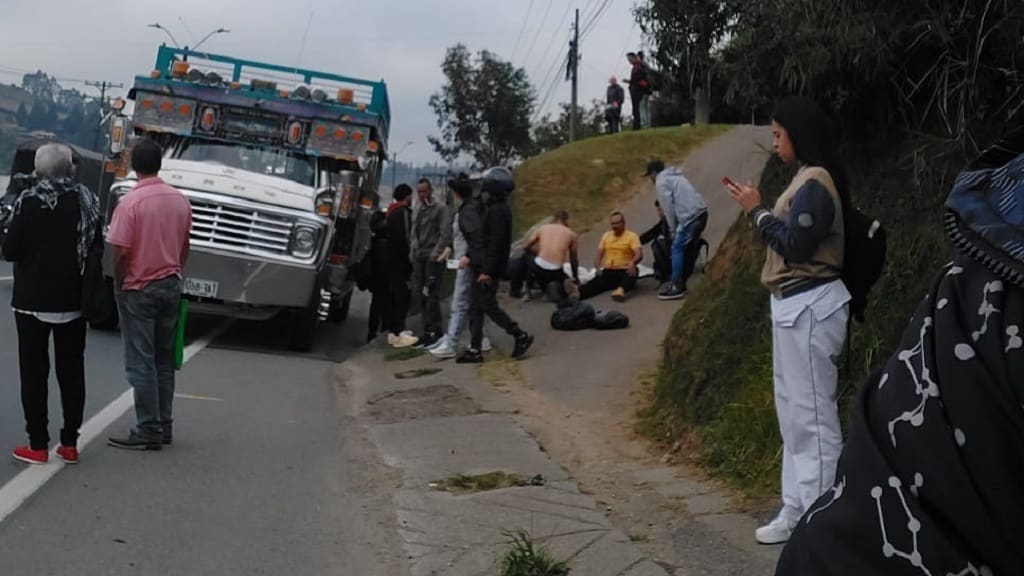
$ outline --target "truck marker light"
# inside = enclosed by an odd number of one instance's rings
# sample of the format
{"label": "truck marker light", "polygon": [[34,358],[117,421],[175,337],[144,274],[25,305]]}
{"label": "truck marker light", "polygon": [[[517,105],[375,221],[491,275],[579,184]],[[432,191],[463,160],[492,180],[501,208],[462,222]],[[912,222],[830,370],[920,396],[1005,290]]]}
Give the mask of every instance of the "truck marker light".
{"label": "truck marker light", "polygon": [[334,138],[339,140],[344,139],[346,135],[346,131],[341,128],[339,128],[334,131]]}
{"label": "truck marker light", "polygon": [[160,102],[159,108],[161,112],[169,112],[173,109],[173,104],[169,101],[165,101]]}
{"label": "truck marker light", "polygon": [[175,78],[184,78],[187,74],[189,70],[189,63],[182,61],[176,61],[172,64],[171,71],[171,76]]}
{"label": "truck marker light", "polygon": [[354,132],[351,137],[353,141],[357,142],[361,141],[363,137],[362,133],[358,132]]}
{"label": "truck marker light", "polygon": [[236,81],[234,81],[230,83],[230,88],[233,90],[239,90],[241,87],[241,83]]}
{"label": "truck marker light", "polygon": [[205,131],[212,131],[215,125],[216,115],[214,109],[210,107],[206,107],[203,111],[200,121],[200,128]]}
{"label": "truck marker light", "polygon": [[150,78],[155,79],[160,79],[162,75],[160,71],[158,70],[152,70],[150,73]]}
{"label": "truck marker light", "polygon": [[191,106],[187,104],[183,104],[179,106],[178,110],[181,115],[184,116],[191,114],[192,110]]}
{"label": "truck marker light", "polygon": [[324,137],[326,134],[327,128],[323,125],[319,125],[315,128],[315,132],[316,136],[320,137]]}
{"label": "truck marker light", "polygon": [[339,89],[337,99],[339,103],[347,104],[351,104],[354,100],[354,90],[345,88],[341,88],[343,89]]}
{"label": "truck marker light", "polygon": [[142,108],[148,110],[152,108],[154,104],[153,100],[149,98],[147,98],[142,100],[141,104]]}

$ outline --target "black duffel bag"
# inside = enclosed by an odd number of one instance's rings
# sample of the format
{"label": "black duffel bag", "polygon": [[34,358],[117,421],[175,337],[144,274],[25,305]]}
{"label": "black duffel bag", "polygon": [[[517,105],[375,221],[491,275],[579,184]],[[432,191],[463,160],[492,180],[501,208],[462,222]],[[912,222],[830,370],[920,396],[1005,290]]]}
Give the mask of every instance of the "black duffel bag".
{"label": "black duffel bag", "polygon": [[558,308],[552,315],[550,321],[551,327],[556,330],[567,331],[575,331],[593,327],[595,316],[595,310],[589,303],[583,302],[575,302]]}
{"label": "black duffel bag", "polygon": [[112,329],[116,327],[118,322],[118,316],[114,293],[112,280],[104,276],[103,269],[104,237],[99,228],[87,254],[83,273],[81,311],[82,317],[94,327],[104,329]]}

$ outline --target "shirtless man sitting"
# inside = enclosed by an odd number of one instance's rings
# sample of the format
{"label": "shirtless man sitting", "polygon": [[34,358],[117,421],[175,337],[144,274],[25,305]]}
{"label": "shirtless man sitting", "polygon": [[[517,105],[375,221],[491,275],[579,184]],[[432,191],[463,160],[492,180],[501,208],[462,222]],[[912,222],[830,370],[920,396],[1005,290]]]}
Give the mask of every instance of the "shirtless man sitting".
{"label": "shirtless man sitting", "polygon": [[[535,251],[537,255],[534,259],[536,277],[539,283],[551,294],[551,285],[555,283],[559,296],[556,301],[561,301],[563,296],[567,295],[571,298],[578,300],[578,235],[568,227],[569,215],[562,209],[554,215],[553,222],[538,227],[528,239],[524,247],[527,252]],[[564,264],[569,260],[573,281],[569,283],[564,271]]]}

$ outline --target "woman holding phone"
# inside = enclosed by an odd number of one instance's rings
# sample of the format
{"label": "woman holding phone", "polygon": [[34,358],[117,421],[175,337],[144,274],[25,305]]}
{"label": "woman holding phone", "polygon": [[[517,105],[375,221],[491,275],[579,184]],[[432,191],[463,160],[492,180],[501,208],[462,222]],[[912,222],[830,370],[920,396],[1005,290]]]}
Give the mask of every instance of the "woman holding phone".
{"label": "woman holding phone", "polygon": [[773,336],[774,396],[783,444],[782,481],[782,509],[772,521],[755,532],[759,544],[786,543],[799,520],[821,494],[833,487],[837,462],[843,443],[837,404],[838,359],[845,341],[850,295],[841,278],[844,261],[844,215],[850,206],[845,174],[839,162],[833,129],[825,113],[809,99],[795,96],[778,104],[772,124],[774,151],[783,162],[799,164],[799,170],[772,210],[764,205],[759,190],[751,185],[724,181],[731,196],[741,206],[767,245],[767,256],[760,280],[770,293]]}

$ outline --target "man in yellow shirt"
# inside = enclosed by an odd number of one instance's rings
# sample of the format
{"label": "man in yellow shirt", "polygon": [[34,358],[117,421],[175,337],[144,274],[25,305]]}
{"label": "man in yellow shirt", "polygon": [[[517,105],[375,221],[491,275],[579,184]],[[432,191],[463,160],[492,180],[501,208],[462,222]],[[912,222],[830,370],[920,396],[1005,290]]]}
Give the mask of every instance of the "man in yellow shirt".
{"label": "man in yellow shirt", "polygon": [[612,289],[612,298],[616,301],[623,301],[627,292],[634,288],[638,277],[637,265],[642,257],[642,245],[637,234],[626,229],[625,216],[616,210],[610,217],[611,230],[605,233],[601,240],[595,260],[597,276],[592,280],[580,288],[580,297],[585,299]]}

